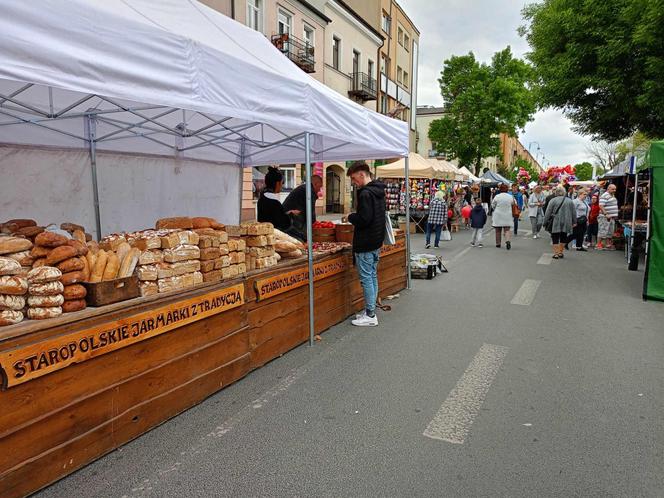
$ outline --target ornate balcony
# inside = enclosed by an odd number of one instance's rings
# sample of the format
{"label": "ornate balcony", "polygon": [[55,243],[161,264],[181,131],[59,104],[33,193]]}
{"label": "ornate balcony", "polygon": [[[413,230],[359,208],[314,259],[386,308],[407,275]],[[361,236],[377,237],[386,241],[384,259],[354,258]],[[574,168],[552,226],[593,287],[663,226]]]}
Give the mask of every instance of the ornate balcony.
{"label": "ornate balcony", "polygon": [[304,71],[307,73],[311,73],[315,72],[315,52],[314,47],[307,42],[299,39],[292,35],[285,33],[271,36],[271,41],[279,50]]}
{"label": "ornate balcony", "polygon": [[355,73],[350,73],[350,83],[349,96],[363,102],[377,99],[377,81],[366,73],[360,72]]}

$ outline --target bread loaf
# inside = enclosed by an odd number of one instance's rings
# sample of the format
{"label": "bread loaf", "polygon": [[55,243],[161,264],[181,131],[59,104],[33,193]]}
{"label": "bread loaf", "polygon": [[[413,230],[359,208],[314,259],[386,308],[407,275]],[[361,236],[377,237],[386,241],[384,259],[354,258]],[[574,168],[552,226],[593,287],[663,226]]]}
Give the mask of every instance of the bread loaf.
{"label": "bread loaf", "polygon": [[102,277],[102,281],[106,281],[111,280],[118,278],[118,273],[120,269],[120,261],[118,255],[111,251],[108,255],[107,263],[104,271]]}
{"label": "bread loaf", "polygon": [[125,278],[130,276],[133,274],[138,262],[139,257],[141,252],[139,248],[132,248],[126,255],[123,261],[122,261],[118,275],[118,278]]}
{"label": "bread loaf", "polygon": [[297,250],[287,253],[282,253],[281,256],[285,258],[297,258],[302,257],[303,254],[301,250],[299,249],[295,249]]}
{"label": "bread loaf", "polygon": [[15,237],[11,236],[7,237],[3,236],[0,239],[0,255],[4,255],[23,251],[31,249],[33,245],[31,241],[25,238]]}
{"label": "bread loaf", "polygon": [[20,230],[20,228],[35,226],[38,225],[36,221],[32,219],[11,219],[13,220],[9,220],[4,224],[10,225],[12,224],[17,226]]}
{"label": "bread loaf", "polygon": [[30,253],[31,256],[36,259],[43,258],[47,257],[50,252],[53,249],[42,246],[35,245],[31,250]]}
{"label": "bread loaf", "polygon": [[182,275],[200,270],[200,260],[189,260],[173,263],[160,263],[157,267],[157,273],[159,279]]}
{"label": "bread loaf", "polygon": [[81,260],[83,264],[83,269],[81,270],[83,274],[84,282],[88,282],[91,274],[90,265],[89,267],[88,259],[85,257],[80,257]]}
{"label": "bread loaf", "polygon": [[15,275],[20,272],[21,268],[21,264],[14,259],[7,257],[0,257],[0,276],[11,275]]}
{"label": "bread loaf", "polygon": [[87,260],[83,257],[74,257],[61,262],[57,264],[57,268],[63,273],[74,271],[79,271],[85,269],[85,264],[86,263],[82,262]]}
{"label": "bread loaf", "polygon": [[159,288],[156,282],[151,282],[144,281],[146,282],[140,282],[139,287],[141,296],[145,297],[146,296],[155,295],[159,293]]}
{"label": "bread loaf", "polygon": [[82,271],[74,271],[68,272],[63,274],[60,280],[63,286],[66,286],[82,282],[84,281],[84,275]]}
{"label": "bread loaf", "polygon": [[247,271],[247,268],[245,263],[241,263],[237,265],[239,276],[245,275]]}
{"label": "bread loaf", "polygon": [[34,239],[38,235],[46,230],[42,227],[32,226],[24,227],[17,230],[12,235],[19,236]]}
{"label": "bread loaf", "polygon": [[28,290],[29,294],[32,296],[50,296],[63,293],[64,288],[63,284],[59,281],[50,282],[41,284],[30,284]]}
{"label": "bread loaf", "polygon": [[287,253],[292,252],[298,249],[299,249],[296,245],[288,241],[280,240],[276,240],[274,246],[275,250],[280,253]]}
{"label": "bread loaf", "polygon": [[0,312],[0,326],[6,326],[15,324],[20,323],[24,318],[22,311],[5,310]]}
{"label": "bread loaf", "polygon": [[86,255],[89,251],[88,247],[85,243],[75,239],[70,239],[67,244],[68,245],[76,249],[77,253],[77,255],[82,256]]}
{"label": "bread loaf", "polygon": [[103,277],[108,258],[107,254],[104,250],[100,250],[96,255],[96,259],[92,270],[89,282],[101,282]]}
{"label": "bread loaf", "polygon": [[40,258],[35,260],[32,266],[34,267],[32,268],[37,268],[42,267],[46,265],[46,258]]}
{"label": "bread loaf", "polygon": [[146,251],[142,251],[139,257],[138,265],[148,265],[163,262],[163,254],[161,250],[148,250]]}
{"label": "bread loaf", "polygon": [[86,309],[86,302],[83,298],[78,300],[73,300],[65,301],[62,306],[62,310],[64,313],[68,313],[80,311]]}
{"label": "bread loaf", "polygon": [[47,266],[43,266],[38,268],[35,268],[29,272],[28,277],[28,282],[31,284],[40,284],[57,281],[61,278],[62,272],[58,268]]}
{"label": "bread loaf", "polygon": [[46,258],[46,263],[50,266],[54,266],[61,262],[74,257],[78,255],[76,248],[68,245],[63,245],[53,249]]}
{"label": "bread loaf", "polygon": [[212,260],[217,259],[222,256],[221,255],[220,249],[217,247],[208,247],[210,248],[201,249],[200,252],[200,259],[205,261],[206,260]]}
{"label": "bread loaf", "polygon": [[29,308],[27,314],[28,312],[28,318],[34,320],[38,320],[54,318],[59,317],[62,313],[62,307],[47,307],[45,308]]}
{"label": "bread loaf", "polygon": [[230,256],[226,255],[214,261],[216,262],[215,263],[215,269],[220,269],[228,267],[231,263],[230,260]]}
{"label": "bread loaf", "polygon": [[158,268],[156,264],[154,265],[143,265],[138,267],[137,272],[138,279],[141,281],[154,281],[158,279]]}
{"label": "bread loaf", "polygon": [[27,292],[28,288],[28,281],[24,278],[16,276],[0,276],[0,294],[15,295],[23,295]]}
{"label": "bread loaf", "polygon": [[35,244],[41,246],[52,248],[62,246],[67,244],[70,239],[62,235],[49,231],[45,231],[36,236],[35,240]]}
{"label": "bread loaf", "polygon": [[96,254],[91,251],[89,251],[85,256],[89,270],[89,275],[88,280],[89,282],[89,277],[91,277],[93,272],[97,256],[96,255]]}
{"label": "bread loaf", "polygon": [[32,308],[33,307],[41,308],[48,307],[54,307],[61,306],[65,301],[65,300],[62,294],[55,294],[57,295],[45,296],[29,296],[27,300],[28,306]]}
{"label": "bread loaf", "polygon": [[63,294],[63,298],[66,300],[74,300],[81,299],[85,298],[87,294],[87,290],[83,285],[77,284],[73,284],[64,287]]}
{"label": "bread loaf", "polygon": [[83,244],[86,245],[87,240],[86,235],[84,230],[79,229],[75,229],[72,233],[73,239],[77,240]]}
{"label": "bread loaf", "polygon": [[215,269],[215,265],[218,260],[208,260],[204,261],[200,261],[200,271],[204,273],[213,271]]}
{"label": "bread loaf", "polygon": [[95,241],[86,241],[86,246],[88,247],[89,251],[93,252],[94,254],[98,253],[100,249],[99,244]]}
{"label": "bread loaf", "polygon": [[31,266],[34,262],[34,258],[31,256],[30,251],[22,251],[12,254],[8,254],[6,257],[13,259],[19,263],[22,267]]}
{"label": "bread loaf", "polygon": [[164,249],[163,252],[164,257],[164,261],[170,263],[200,258],[200,250],[198,246],[188,245],[184,245],[169,249]]}
{"label": "bread loaf", "polygon": [[7,310],[21,311],[25,306],[26,301],[24,297],[19,295],[8,295],[0,294],[0,311]]}
{"label": "bread loaf", "polygon": [[120,263],[125,260],[124,259],[126,255],[131,249],[131,247],[129,243],[125,242],[121,244],[120,244],[116,250],[116,253],[119,261]]}
{"label": "bread loaf", "polygon": [[223,272],[220,268],[219,270],[216,270],[208,272],[202,274],[203,276],[203,281],[207,283],[218,282],[222,280],[223,278]]}
{"label": "bread loaf", "polygon": [[164,218],[157,220],[156,225],[156,229],[192,229],[193,227],[192,219],[188,217],[173,217],[171,218]]}
{"label": "bread loaf", "polygon": [[[84,234],[85,230],[86,229],[82,226],[74,223],[69,222],[65,222],[60,225],[60,229],[64,230],[68,232],[73,235],[75,233],[74,232],[78,231]],[[85,240],[81,241],[85,243]]]}

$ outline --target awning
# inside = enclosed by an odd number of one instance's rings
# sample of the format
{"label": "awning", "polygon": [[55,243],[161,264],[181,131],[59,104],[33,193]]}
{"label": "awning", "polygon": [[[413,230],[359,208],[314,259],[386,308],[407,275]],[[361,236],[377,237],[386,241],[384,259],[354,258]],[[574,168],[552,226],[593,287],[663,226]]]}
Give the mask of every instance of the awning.
{"label": "awning", "polygon": [[84,148],[92,136],[98,150],[169,155],[244,165],[299,163],[304,159],[303,133],[311,133],[311,161],[333,161],[406,156],[409,138],[407,123],[384,116],[356,104],[306,74],[275,48],[265,36],[194,0],[54,0],[38,2],[3,1],[0,30],[0,143],[39,145]]}
{"label": "awning", "polygon": [[[433,163],[415,152],[409,152],[409,174],[410,178],[419,178],[430,179],[439,178],[441,171],[436,169]],[[376,168],[376,175],[381,178],[405,178],[405,157],[396,161]]]}
{"label": "awning", "polygon": [[480,180],[483,184],[488,184],[497,185],[501,183],[508,184],[506,185],[511,185],[512,182],[501,175],[497,173],[493,172],[489,170],[485,172],[482,176]]}
{"label": "awning", "polygon": [[458,169],[462,172],[462,174],[466,175],[469,180],[473,182],[479,182],[481,178],[479,178],[472,173],[467,167],[464,166]]}

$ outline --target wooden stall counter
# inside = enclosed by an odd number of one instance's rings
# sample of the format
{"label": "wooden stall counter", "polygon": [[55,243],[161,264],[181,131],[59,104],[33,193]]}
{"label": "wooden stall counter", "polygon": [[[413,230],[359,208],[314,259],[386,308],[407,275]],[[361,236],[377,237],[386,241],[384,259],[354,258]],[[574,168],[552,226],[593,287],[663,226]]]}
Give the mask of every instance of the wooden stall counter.
{"label": "wooden stall counter", "polygon": [[[284,262],[266,271],[256,271],[240,279],[195,288],[187,291],[136,299],[97,309],[93,308],[42,322],[31,321],[0,329],[0,368],[3,376],[0,403],[0,497],[25,496],[53,482],[122,445],[199,402],[266,363],[308,340],[308,285],[307,258]],[[350,251],[315,258],[315,327],[317,334],[340,322],[361,306],[362,298]],[[405,243],[400,237],[395,245],[385,249],[378,268],[382,295],[405,288]]]}

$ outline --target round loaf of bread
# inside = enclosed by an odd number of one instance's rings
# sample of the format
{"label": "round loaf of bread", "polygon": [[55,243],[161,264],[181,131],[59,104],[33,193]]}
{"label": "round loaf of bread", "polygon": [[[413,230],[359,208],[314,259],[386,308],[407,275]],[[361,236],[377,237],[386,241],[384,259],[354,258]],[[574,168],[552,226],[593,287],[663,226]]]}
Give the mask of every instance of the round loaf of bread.
{"label": "round loaf of bread", "polygon": [[58,263],[57,267],[63,274],[68,272],[77,271],[83,270],[85,268],[85,264],[80,257],[74,257]]}
{"label": "round loaf of bread", "polygon": [[72,300],[76,300],[85,298],[87,294],[87,289],[82,285],[78,284],[69,285],[64,287],[63,296],[66,301]]}
{"label": "round loaf of bread", "polygon": [[60,282],[64,285],[62,286],[67,286],[81,282],[83,282],[85,278],[83,271],[71,271],[73,272],[64,273],[60,279]]}
{"label": "round loaf of bread", "polygon": [[68,245],[64,245],[53,249],[46,258],[47,264],[53,266],[59,263],[68,259],[76,257],[78,254],[78,250],[74,247]]}
{"label": "round loaf of bread", "polygon": [[29,296],[27,302],[29,307],[45,308],[61,306],[65,302],[64,298],[62,294],[55,294],[57,295],[45,296]]}
{"label": "round loaf of bread", "polygon": [[22,295],[26,293],[28,288],[28,281],[24,278],[16,276],[0,276],[0,294],[17,295]]}
{"label": "round loaf of bread", "polygon": [[12,254],[8,254],[7,257],[13,259],[18,262],[21,266],[25,267],[26,266],[30,266],[34,263],[34,259],[30,253],[30,251],[22,251]]}
{"label": "round loaf of bread", "polygon": [[36,245],[36,246],[32,247],[30,253],[33,258],[37,259],[41,258],[45,258],[49,254],[52,249],[52,248],[45,247]]}
{"label": "round loaf of bread", "polygon": [[50,282],[41,284],[30,284],[28,291],[31,296],[50,296],[60,294],[62,294],[64,290],[63,284],[59,281]]}
{"label": "round loaf of bread", "polygon": [[0,310],[11,310],[18,311],[22,310],[25,306],[25,299],[23,296],[15,295],[8,295],[0,294]]}
{"label": "round loaf of bread", "polygon": [[4,237],[0,237],[0,255],[4,255],[23,251],[31,249],[33,245],[31,241],[25,238],[9,236],[11,237],[2,236]]}
{"label": "round loaf of bread", "polygon": [[35,245],[42,246],[52,248],[62,246],[67,244],[68,238],[63,235],[48,231],[46,231],[37,235],[35,239]]}
{"label": "round loaf of bread", "polygon": [[27,312],[29,319],[35,320],[39,320],[53,318],[60,316],[62,313],[62,307],[46,307],[40,308],[39,306],[34,308],[29,308]]}
{"label": "round loaf of bread", "polygon": [[6,326],[15,324],[20,323],[24,318],[24,314],[20,311],[9,310],[0,311],[0,326]]}
{"label": "round loaf of bread", "polygon": [[67,245],[72,247],[76,249],[78,257],[79,256],[83,256],[87,254],[89,250],[87,245],[79,240],[73,239],[72,239],[68,241]]}
{"label": "round loaf of bread", "polygon": [[20,263],[14,259],[7,257],[0,257],[0,276],[9,275],[16,275],[20,271],[21,267]]}
{"label": "round loaf of bread", "polygon": [[57,281],[62,276],[62,272],[57,268],[50,266],[43,266],[35,268],[29,272],[28,277],[28,281],[32,284],[40,284]]}
{"label": "round loaf of bread", "polygon": [[86,302],[83,298],[79,300],[73,300],[65,301],[63,305],[62,304],[62,309],[64,313],[69,313],[84,310],[86,307]]}

